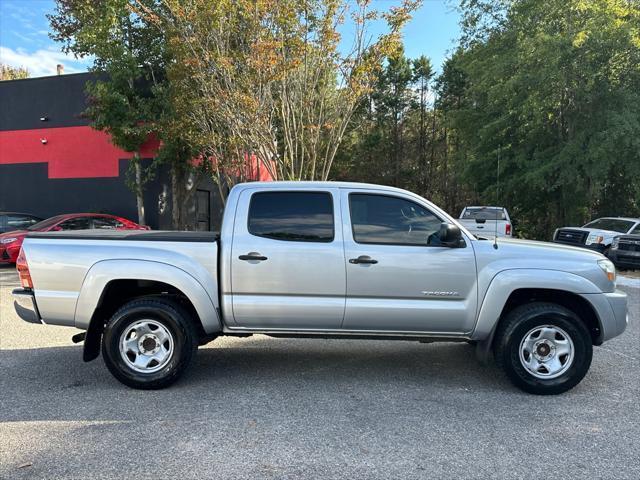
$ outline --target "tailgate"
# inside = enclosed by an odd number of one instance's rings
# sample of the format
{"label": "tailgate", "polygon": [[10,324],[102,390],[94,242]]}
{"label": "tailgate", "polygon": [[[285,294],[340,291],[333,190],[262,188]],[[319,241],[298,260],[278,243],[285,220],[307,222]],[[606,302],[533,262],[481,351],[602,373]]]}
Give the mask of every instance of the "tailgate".
{"label": "tailgate", "polygon": [[498,235],[502,236],[506,235],[506,226],[508,222],[505,220],[490,220],[459,220],[469,231],[476,235],[487,237],[490,236],[495,236],[497,230]]}

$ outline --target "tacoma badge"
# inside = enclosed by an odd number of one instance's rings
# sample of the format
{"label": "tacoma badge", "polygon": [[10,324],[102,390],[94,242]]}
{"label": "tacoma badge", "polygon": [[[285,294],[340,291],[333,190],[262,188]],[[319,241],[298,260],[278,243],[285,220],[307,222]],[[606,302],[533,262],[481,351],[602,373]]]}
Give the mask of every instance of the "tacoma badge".
{"label": "tacoma badge", "polygon": [[443,297],[460,296],[459,292],[455,291],[422,291],[421,293],[426,296],[435,297]]}

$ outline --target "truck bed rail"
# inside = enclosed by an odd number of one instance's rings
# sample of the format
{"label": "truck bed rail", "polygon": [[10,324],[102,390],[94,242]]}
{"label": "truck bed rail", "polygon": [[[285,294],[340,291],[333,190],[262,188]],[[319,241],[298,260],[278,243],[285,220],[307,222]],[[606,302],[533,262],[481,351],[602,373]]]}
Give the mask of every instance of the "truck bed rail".
{"label": "truck bed rail", "polygon": [[97,230],[83,230],[52,232],[35,232],[27,234],[27,238],[39,239],[92,240],[144,241],[177,242],[216,242],[220,237],[219,232],[207,231],[152,231],[142,230],[138,231],[132,230]]}

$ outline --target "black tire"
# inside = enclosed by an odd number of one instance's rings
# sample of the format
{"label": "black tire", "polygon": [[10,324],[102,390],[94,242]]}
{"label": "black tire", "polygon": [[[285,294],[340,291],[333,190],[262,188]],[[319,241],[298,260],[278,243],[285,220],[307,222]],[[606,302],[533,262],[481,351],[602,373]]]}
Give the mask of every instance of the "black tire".
{"label": "black tire", "polygon": [[[170,299],[157,296],[150,296],[130,301],[120,308],[111,318],[106,325],[102,340],[102,352],[104,360],[109,370],[117,380],[130,387],[138,389],[159,389],[167,387],[179,379],[188,367],[197,350],[198,344],[197,330],[189,313],[177,303]],[[160,370],[149,372],[139,372],[124,359],[120,349],[123,333],[143,321],[150,321],[161,325],[171,338],[171,353],[166,355],[164,360],[150,369],[164,365]],[[155,344],[160,347],[161,341]]]}
{"label": "black tire", "polygon": [[[574,387],[583,379],[590,367],[593,353],[592,341],[588,329],[575,313],[564,307],[553,303],[534,302],[515,308],[502,319],[495,336],[493,346],[496,363],[501,367],[514,385],[527,392],[540,395],[551,395],[564,393]],[[556,378],[540,378],[526,368],[521,358],[521,344],[531,331],[543,326],[551,326],[563,330],[573,344],[573,358],[571,362],[565,359],[566,370],[559,369]],[[537,374],[542,375],[550,373],[543,364]],[[522,356],[528,358],[526,352]],[[558,338],[562,339],[562,334]]]}

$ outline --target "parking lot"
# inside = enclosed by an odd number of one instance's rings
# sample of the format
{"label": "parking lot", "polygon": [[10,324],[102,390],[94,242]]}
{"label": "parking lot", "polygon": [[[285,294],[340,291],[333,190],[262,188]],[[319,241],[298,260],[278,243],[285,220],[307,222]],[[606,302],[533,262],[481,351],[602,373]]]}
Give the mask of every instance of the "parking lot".
{"label": "parking lot", "polygon": [[640,478],[640,289],[635,286],[640,280],[624,280],[622,288],[630,294],[630,324],[625,334],[595,349],[592,368],[583,382],[567,394],[554,397],[535,397],[516,390],[493,365],[481,366],[475,359],[473,348],[465,344],[323,340],[283,340],[260,336],[244,339],[220,339],[202,348],[189,374],[171,389],[160,391],[137,391],[126,388],[111,377],[101,359],[87,364],[81,361],[81,346],[71,343],[72,329],[25,324],[14,315],[10,293],[18,281],[12,269],[0,266],[0,478],[173,478],[400,478]]}

